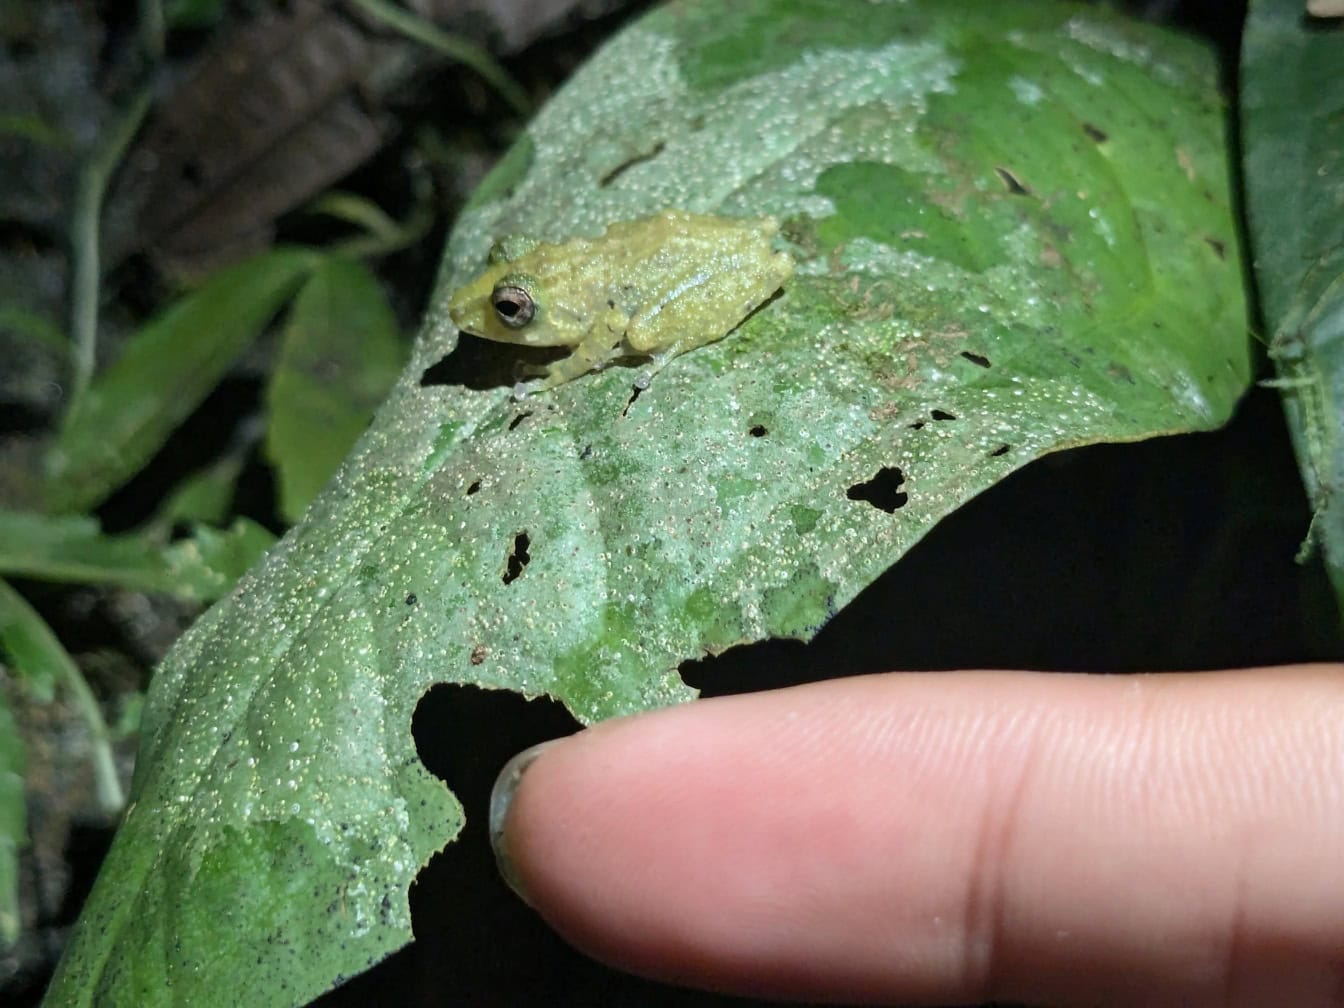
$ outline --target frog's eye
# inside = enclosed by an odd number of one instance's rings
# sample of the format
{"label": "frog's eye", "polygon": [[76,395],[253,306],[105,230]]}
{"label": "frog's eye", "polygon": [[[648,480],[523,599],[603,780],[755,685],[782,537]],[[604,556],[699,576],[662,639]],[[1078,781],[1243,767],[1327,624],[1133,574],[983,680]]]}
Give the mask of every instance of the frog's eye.
{"label": "frog's eye", "polygon": [[492,292],[491,300],[496,316],[503,325],[512,329],[521,329],[533,319],[536,311],[536,304],[529,292],[523,287],[510,283],[502,283],[495,286]]}

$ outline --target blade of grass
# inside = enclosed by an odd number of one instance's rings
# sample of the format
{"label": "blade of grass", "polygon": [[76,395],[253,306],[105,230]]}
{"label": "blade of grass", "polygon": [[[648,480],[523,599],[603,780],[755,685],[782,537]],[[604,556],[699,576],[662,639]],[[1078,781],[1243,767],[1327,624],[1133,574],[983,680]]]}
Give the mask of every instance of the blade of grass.
{"label": "blade of grass", "polygon": [[3,692],[0,692],[0,947],[12,944],[19,935],[21,923],[18,895],[18,851],[27,841],[24,789],[25,753],[18,729]]}
{"label": "blade of grass", "polygon": [[98,297],[101,269],[99,229],[103,199],[110,179],[148,112],[152,96],[152,88],[143,86],[81,171],[71,223],[72,286],[71,290],[72,384],[70,404],[72,410],[91,382],[96,360]]}
{"label": "blade of grass", "polygon": [[508,104],[521,115],[529,115],[531,104],[524,89],[485,50],[462,38],[448,33],[408,10],[388,0],[351,0],[351,4],[369,16],[414,40],[473,70],[498,91]]}
{"label": "blade of grass", "polygon": [[90,755],[95,777],[95,790],[100,807],[109,814],[117,813],[125,803],[124,794],[116,772],[109,731],[90,688],[73,660],[46,623],[25,599],[6,582],[0,580],[0,644],[9,655],[14,667],[25,679],[32,678],[40,682],[49,677],[68,692],[75,708],[84,723],[90,739]]}

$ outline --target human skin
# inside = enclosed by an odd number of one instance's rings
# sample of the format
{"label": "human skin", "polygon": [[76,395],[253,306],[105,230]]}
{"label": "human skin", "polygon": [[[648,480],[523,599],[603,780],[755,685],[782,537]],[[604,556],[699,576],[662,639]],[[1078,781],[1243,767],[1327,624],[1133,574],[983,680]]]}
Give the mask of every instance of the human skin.
{"label": "human skin", "polygon": [[539,914],[579,949],[618,968],[684,985],[778,998],[952,1006],[994,999],[1034,1005],[1344,1006],[1344,666],[1319,665],[1187,674],[1105,676],[1004,672],[871,675],[697,703],[601,724],[550,746],[526,765],[502,825],[507,872]]}

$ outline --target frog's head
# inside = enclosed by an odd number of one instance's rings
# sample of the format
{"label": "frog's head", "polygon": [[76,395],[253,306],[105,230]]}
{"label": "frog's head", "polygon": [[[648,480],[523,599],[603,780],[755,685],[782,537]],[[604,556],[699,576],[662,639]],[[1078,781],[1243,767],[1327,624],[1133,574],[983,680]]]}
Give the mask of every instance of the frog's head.
{"label": "frog's head", "polygon": [[553,346],[567,342],[546,321],[546,299],[541,282],[535,275],[513,269],[509,262],[499,262],[491,266],[477,278],[454,293],[449,301],[449,314],[457,328],[477,336],[501,342],[538,346]]}

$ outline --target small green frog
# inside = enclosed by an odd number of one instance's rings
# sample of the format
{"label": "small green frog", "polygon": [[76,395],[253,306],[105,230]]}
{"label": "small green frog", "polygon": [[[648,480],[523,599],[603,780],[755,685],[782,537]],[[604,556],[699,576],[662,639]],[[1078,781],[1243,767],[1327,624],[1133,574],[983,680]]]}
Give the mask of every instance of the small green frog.
{"label": "small green frog", "polygon": [[539,379],[515,386],[515,397],[557,386],[626,356],[647,357],[652,363],[636,384],[645,388],[649,377],[676,355],[724,337],[781,287],[794,271],[790,255],[770,248],[779,224],[772,218],[749,220],[667,210],[647,218],[611,224],[601,237],[551,244],[511,238],[495,244],[486,271],[452,295],[448,311],[459,329],[490,340],[532,346],[567,346],[572,353],[550,364]]}

